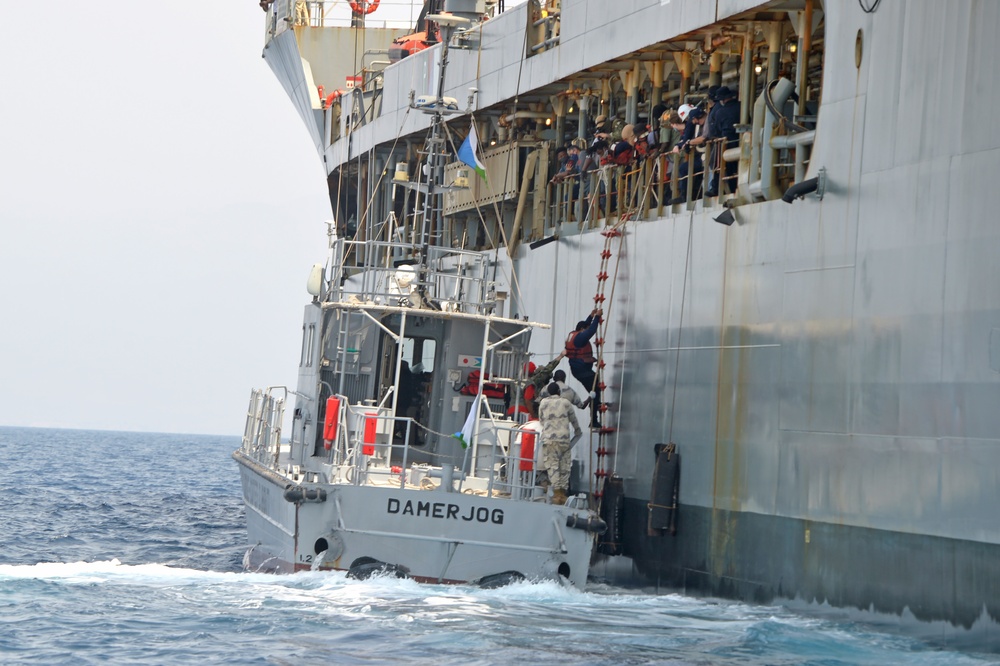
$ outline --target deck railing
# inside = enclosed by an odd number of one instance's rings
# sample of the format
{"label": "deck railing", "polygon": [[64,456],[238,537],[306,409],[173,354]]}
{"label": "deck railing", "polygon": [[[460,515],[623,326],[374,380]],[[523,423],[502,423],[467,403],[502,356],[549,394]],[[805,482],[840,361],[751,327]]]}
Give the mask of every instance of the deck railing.
{"label": "deck railing", "polygon": [[279,397],[272,394],[273,389],[254,389],[251,394],[241,446],[241,451],[249,458],[269,468],[276,468],[280,452],[281,431],[284,414],[285,396]]}
{"label": "deck railing", "polygon": [[[397,417],[383,407],[351,405],[342,414],[337,427],[337,436],[328,450],[326,462],[332,469],[330,481],[345,482],[357,485],[383,485],[407,489],[436,490],[441,484],[454,483],[454,492],[470,493],[492,498],[496,497],[520,500],[534,500],[543,492],[536,484],[536,475],[539,468],[541,441],[537,432],[510,421],[482,416],[478,430],[460,462],[447,455],[440,464],[414,463],[415,458],[426,460],[426,440],[417,447],[413,444],[417,430],[423,430],[426,436],[443,436],[427,430],[408,417]],[[337,397],[346,402],[346,396]]]}
{"label": "deck railing", "polygon": [[[420,4],[407,0],[380,0],[374,11],[359,18],[353,11],[348,0],[275,0],[273,11],[279,22],[296,27],[322,28],[327,27],[350,27],[411,29],[415,26],[420,10]],[[499,13],[498,4],[489,1],[486,5],[486,15],[492,17]],[[373,5],[373,0],[363,0],[367,6]]]}
{"label": "deck railing", "polygon": [[[489,275],[489,256],[481,252],[454,249],[431,245],[426,247],[427,259],[421,263],[422,245],[382,241],[356,241],[345,239],[335,239],[332,246],[332,263],[335,267],[323,298],[329,302],[342,302],[354,299],[361,302],[394,305],[414,304],[414,299],[429,299],[438,307],[450,311],[474,314],[487,314],[494,304],[491,297]],[[358,276],[356,280],[341,281],[345,274]]]}
{"label": "deck railing", "polygon": [[[641,159],[625,166],[608,165],[548,185],[546,227],[552,227],[567,222],[578,222],[581,229],[595,228],[606,222],[626,219],[645,219],[694,206],[696,200],[702,200],[705,205],[721,202],[736,191],[737,175],[726,175],[724,160],[715,158],[716,153],[722,158],[725,139],[708,142],[709,149],[703,156],[703,165],[697,169],[695,153],[665,153]],[[707,196],[709,184],[718,182],[718,194],[714,197]],[[681,199],[685,200],[676,204],[669,203]]]}

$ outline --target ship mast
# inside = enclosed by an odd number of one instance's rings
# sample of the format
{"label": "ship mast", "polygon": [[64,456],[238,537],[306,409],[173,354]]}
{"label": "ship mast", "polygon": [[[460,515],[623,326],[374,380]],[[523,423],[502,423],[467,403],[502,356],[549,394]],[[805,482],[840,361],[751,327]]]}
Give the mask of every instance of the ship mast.
{"label": "ship mast", "polygon": [[431,237],[432,224],[443,216],[440,201],[441,195],[446,188],[442,185],[444,177],[445,155],[444,147],[445,143],[444,128],[445,116],[466,113],[457,109],[457,104],[452,100],[445,100],[444,95],[445,80],[451,36],[458,27],[472,23],[468,19],[451,14],[427,14],[426,21],[432,21],[438,26],[441,36],[441,58],[437,89],[433,102],[429,104],[420,104],[413,107],[432,115],[430,133],[426,141],[426,158],[424,183],[422,188],[424,196],[421,214],[422,218],[420,240],[420,266],[421,278],[418,290],[423,295]]}

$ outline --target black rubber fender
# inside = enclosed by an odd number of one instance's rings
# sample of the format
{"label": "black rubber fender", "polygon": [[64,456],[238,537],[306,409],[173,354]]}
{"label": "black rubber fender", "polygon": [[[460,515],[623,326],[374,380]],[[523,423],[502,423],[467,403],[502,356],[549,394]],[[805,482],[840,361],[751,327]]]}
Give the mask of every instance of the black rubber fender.
{"label": "black rubber fender", "polygon": [[590,515],[586,515],[570,514],[566,520],[566,526],[572,528],[579,529],[600,535],[605,533],[608,527],[604,520],[596,516]]}
{"label": "black rubber fender", "polygon": [[283,495],[285,500],[292,503],[299,504],[306,502],[315,502],[313,503],[325,502],[327,498],[327,493],[325,489],[321,488],[313,488],[295,485],[290,485],[285,488]]}
{"label": "black rubber fender", "polygon": [[521,573],[512,570],[486,576],[480,579],[477,584],[481,589],[494,589],[502,587],[525,580],[526,577]]}
{"label": "black rubber fender", "polygon": [[367,557],[362,557],[355,560],[348,569],[347,577],[359,580],[365,580],[378,575],[400,578],[408,578],[408,570],[404,567],[398,565],[382,562],[373,558]]}
{"label": "black rubber fender", "polygon": [[676,533],[676,519],[680,474],[680,457],[675,444],[659,444],[655,445],[656,459],[653,474],[650,502],[648,506],[647,531],[648,536],[662,536],[667,529],[672,534]]}

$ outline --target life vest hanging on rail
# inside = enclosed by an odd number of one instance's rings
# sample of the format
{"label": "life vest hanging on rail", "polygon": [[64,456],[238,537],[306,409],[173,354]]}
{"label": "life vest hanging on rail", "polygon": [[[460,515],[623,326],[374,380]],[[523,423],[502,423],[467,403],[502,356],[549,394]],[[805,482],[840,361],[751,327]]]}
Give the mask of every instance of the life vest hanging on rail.
{"label": "life vest hanging on rail", "polygon": [[378,8],[380,0],[350,0],[349,3],[354,13],[363,15],[370,14]]}

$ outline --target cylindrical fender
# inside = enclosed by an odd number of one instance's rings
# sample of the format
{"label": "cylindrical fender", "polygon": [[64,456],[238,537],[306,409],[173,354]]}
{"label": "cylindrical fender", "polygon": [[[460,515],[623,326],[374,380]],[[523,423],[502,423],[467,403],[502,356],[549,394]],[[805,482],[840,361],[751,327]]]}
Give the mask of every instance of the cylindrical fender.
{"label": "cylindrical fender", "polygon": [[284,491],[283,496],[285,500],[291,503],[300,504],[306,502],[325,502],[327,498],[326,490],[322,488],[312,488],[290,485]]}
{"label": "cylindrical fender", "polygon": [[655,445],[656,457],[651,487],[651,493],[647,516],[647,534],[652,537],[662,536],[667,530],[672,534],[676,533],[677,508],[679,491],[680,456],[674,443]]}
{"label": "cylindrical fender", "polygon": [[609,527],[603,520],[596,516],[587,516],[575,514],[570,514],[566,520],[566,526],[572,528],[579,529],[600,535],[605,533]]}

